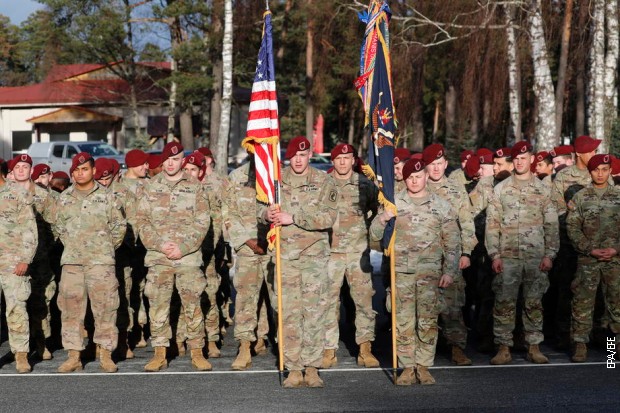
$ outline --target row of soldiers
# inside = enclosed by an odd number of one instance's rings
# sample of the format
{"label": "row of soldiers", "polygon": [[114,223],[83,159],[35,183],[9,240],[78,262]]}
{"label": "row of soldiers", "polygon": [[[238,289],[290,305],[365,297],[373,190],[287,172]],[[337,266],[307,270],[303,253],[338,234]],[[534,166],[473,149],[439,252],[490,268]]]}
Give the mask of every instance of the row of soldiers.
{"label": "row of soldiers", "polygon": [[[71,166],[74,184],[57,198],[32,182],[27,155],[12,161],[11,174],[15,183],[2,186],[3,199],[10,199],[2,224],[6,239],[21,239],[1,251],[8,268],[2,273],[11,343],[18,371],[31,371],[26,358],[30,333],[40,349],[41,340],[28,330],[26,303],[31,290],[41,307],[49,306],[51,281],[43,279],[37,287],[37,265],[47,254],[38,250],[58,237],[64,245],[58,303],[61,310],[63,347],[70,353],[60,372],[80,370],[84,320],[88,296],[95,321],[94,342],[98,345],[101,368],[105,371],[117,371],[111,356],[118,344],[127,358],[132,355],[126,339],[131,326],[131,276],[142,267],[148,268],[143,291],[148,300],[154,357],[144,368],[153,372],[167,366],[167,349],[173,339],[170,317],[175,286],[180,298],[176,342],[190,350],[194,367],[203,371],[212,368],[203,355],[206,319],[209,357],[216,356],[219,328],[209,335],[209,315],[218,313],[214,296],[220,283],[213,257],[217,239],[223,232],[236,258],[235,338],[239,341],[239,353],[231,367],[243,370],[251,366],[251,352],[263,353],[267,331],[259,326],[259,307],[264,324],[266,300],[276,304],[278,292],[274,285],[273,254],[266,246],[270,225],[281,226],[282,252],[282,302],[284,363],[289,372],[284,387],[324,386],[317,369],[336,365],[340,287],[346,278],[355,306],[356,341],[359,346],[358,364],[368,367],[380,366],[370,349],[375,337],[375,313],[372,308],[373,287],[368,266],[363,264],[370,242],[382,239],[384,226],[396,215],[396,299],[398,359],[404,369],[397,384],[435,383],[427,368],[433,364],[438,333],[437,320],[439,315],[455,364],[471,364],[464,351],[468,336],[463,317],[467,272],[473,263],[490,266],[494,276],[484,277],[476,305],[480,319],[490,319],[498,350],[492,364],[510,363],[518,289],[523,286],[524,327],[529,359],[537,363],[548,362],[538,346],[542,340],[542,296],[548,287],[547,274],[560,247],[558,211],[566,207],[564,186],[579,175],[584,186],[597,183],[587,170],[602,158],[594,155],[598,141],[583,136],[576,140],[577,164],[559,173],[551,183],[533,177],[532,166],[538,159],[527,142],[492,152],[481,150],[463,158],[463,169],[446,176],[448,164],[443,146],[435,144],[412,156],[401,149],[395,150],[396,201],[379,211],[377,186],[354,170],[356,160],[354,147],[343,143],[332,150],[333,170],[326,174],[309,166],[310,144],[305,137],[297,137],[289,143],[285,156],[291,165],[282,172],[282,201],[279,207],[256,203],[255,168],[252,161],[222,179],[209,171],[212,155],[195,152],[186,157],[179,143],[167,144],[161,157],[163,172],[147,180],[148,155],[136,150],[127,153],[128,170],[120,179],[105,161],[97,163],[86,153],[77,154]],[[581,329],[572,337],[577,344],[573,361],[583,361],[592,316],[587,302],[575,292],[572,323]],[[613,236],[594,239],[586,246],[597,250],[594,265],[601,263],[617,269],[617,255],[601,244],[618,238]],[[606,300],[611,331],[618,334],[617,300]],[[619,199],[614,186],[605,186],[609,209],[617,215]],[[617,278],[603,279],[606,295],[618,297]],[[591,171],[606,170],[609,178],[611,157],[604,158]],[[39,226],[38,234],[27,216],[32,202]],[[591,229],[576,220],[575,230],[592,239]],[[206,288],[208,305],[203,314],[200,302]],[[260,291],[268,284],[268,300]],[[573,283],[573,290],[583,290],[582,284]],[[604,210],[589,215],[601,219]],[[480,237],[479,220],[486,224]]]}

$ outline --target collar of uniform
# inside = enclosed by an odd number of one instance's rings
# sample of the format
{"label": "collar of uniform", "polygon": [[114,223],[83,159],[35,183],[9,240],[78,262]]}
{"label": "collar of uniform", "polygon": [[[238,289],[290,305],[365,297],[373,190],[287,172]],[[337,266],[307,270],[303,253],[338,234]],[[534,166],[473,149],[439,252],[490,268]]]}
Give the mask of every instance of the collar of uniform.
{"label": "collar of uniform", "polygon": [[439,188],[440,187],[447,187],[451,184],[450,183],[448,179],[444,174],[441,179],[438,181],[432,181],[429,176],[427,182],[427,186],[431,186]]}
{"label": "collar of uniform", "polygon": [[[64,192],[66,192],[70,195],[75,198],[77,198],[75,194],[76,189],[75,184],[73,184]],[[103,187],[96,181],[94,181],[94,185],[92,189],[88,192],[87,196],[89,196],[94,192],[98,190]]]}
{"label": "collar of uniform", "polygon": [[333,171],[328,174],[333,177],[335,182],[336,182],[337,186],[342,187],[346,185],[358,185],[359,181],[359,175],[354,170],[353,172],[349,178],[345,179],[340,179],[336,177],[335,171]]}
{"label": "collar of uniform", "polygon": [[578,165],[572,165],[569,170],[569,171],[572,176],[579,177],[589,175],[588,169],[587,168],[583,170],[580,169],[576,166]]}
{"label": "collar of uniform", "polygon": [[153,178],[153,181],[159,183],[169,186],[175,186],[182,181],[187,180],[189,180],[189,176],[184,172],[182,174],[180,179],[176,181],[171,181],[167,180],[164,176],[165,172],[161,172]]}
{"label": "collar of uniform", "polygon": [[290,165],[283,170],[282,175],[282,182],[287,184],[291,184],[291,180],[294,179],[298,187],[304,186],[311,182],[314,174],[318,172],[314,167],[308,166],[309,170],[307,174],[302,176],[293,175]]}

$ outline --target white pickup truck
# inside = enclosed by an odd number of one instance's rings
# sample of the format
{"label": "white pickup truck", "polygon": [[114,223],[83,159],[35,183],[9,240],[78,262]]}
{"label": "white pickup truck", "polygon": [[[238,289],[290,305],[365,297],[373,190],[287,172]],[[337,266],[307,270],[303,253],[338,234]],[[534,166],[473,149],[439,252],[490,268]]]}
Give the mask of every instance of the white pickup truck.
{"label": "white pickup truck", "polygon": [[86,152],[92,155],[94,159],[101,157],[116,159],[120,163],[122,170],[126,168],[124,157],[119,151],[107,143],[92,141],[77,142],[71,141],[56,141],[52,142],[42,142],[32,143],[28,149],[28,153],[32,158],[34,164],[43,163],[47,164],[51,167],[52,171],[63,171],[68,173],[71,166],[73,156],[81,152]]}

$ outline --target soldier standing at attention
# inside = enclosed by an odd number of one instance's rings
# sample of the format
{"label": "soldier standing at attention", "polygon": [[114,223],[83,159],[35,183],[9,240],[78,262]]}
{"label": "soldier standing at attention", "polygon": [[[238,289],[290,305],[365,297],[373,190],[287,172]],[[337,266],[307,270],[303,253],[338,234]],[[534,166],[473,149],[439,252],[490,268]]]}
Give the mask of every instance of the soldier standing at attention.
{"label": "soldier standing at attention", "polygon": [[93,179],[96,172],[94,160],[88,153],[83,152],[76,155],[73,159],[70,171],[75,184],[60,195],[53,223],[57,234],[64,245],[64,251],[61,259],[62,271],[57,302],[61,311],[62,331],[62,344],[69,354],[68,359],[59,367],[58,372],[67,373],[82,369],[80,353],[84,348],[82,332],[88,300],[90,302],[95,324],[93,340],[100,348],[100,367],[106,372],[117,372],[117,367],[110,356],[118,344],[118,331],[115,325],[119,303],[119,286],[115,273],[115,250],[121,245],[126,229],[126,222],[122,214],[120,204],[112,193],[101,186]]}
{"label": "soldier standing at attention", "polygon": [[165,170],[147,183],[140,198],[136,220],[139,236],[147,251],[145,264],[148,268],[145,296],[149,299],[149,315],[151,326],[151,344],[155,350],[155,355],[145,367],[146,371],[158,371],[167,366],[166,351],[172,337],[170,322],[170,306],[173,289],[175,284],[179,292],[187,325],[187,344],[191,351],[192,365],[199,370],[211,370],[211,365],[204,357],[202,352],[205,342],[204,320],[200,304],[200,297],[206,286],[206,278],[200,268],[202,261],[201,246],[210,224],[210,211],[208,199],[201,184],[194,178],[185,174],[182,169],[183,155],[183,147],[177,142],[171,142],[165,146],[162,155]]}
{"label": "soldier standing at attention", "polygon": [[[445,172],[449,162],[445,157],[445,150],[441,144],[432,144],[423,150],[423,158],[428,174],[427,184],[429,192],[436,194],[450,204],[452,208],[458,215],[458,222],[461,238],[459,266],[459,270],[464,270],[471,265],[471,254],[477,243],[471,208],[471,203],[464,186],[456,183],[445,176]],[[471,361],[464,353],[467,342],[467,329],[463,320],[463,308],[465,304],[465,281],[460,271],[451,285],[443,290],[441,296],[444,306],[441,316],[444,326],[443,334],[451,348],[451,353],[452,362],[459,366],[470,365]]]}
{"label": "soldier standing at attention", "polygon": [[399,192],[405,188],[405,184],[402,175],[402,169],[405,163],[410,159],[411,155],[410,151],[406,148],[396,148],[394,151],[394,171],[395,189],[395,193]]}
{"label": "soldier standing at attention", "polygon": [[331,240],[331,251],[328,268],[329,278],[328,291],[324,298],[325,312],[325,343],[322,367],[327,369],[337,364],[336,354],[339,338],[340,293],[343,282],[346,278],[355,307],[356,342],[359,346],[358,365],[368,367],[378,367],[379,363],[371,351],[371,344],[375,338],[375,312],[372,308],[372,298],[374,294],[370,270],[361,268],[365,258],[369,264],[368,227],[371,219],[376,213],[378,205],[378,195],[376,186],[364,176],[354,172],[353,167],[355,163],[355,151],[352,145],[339,144],[332,151],[330,156],[335,169],[330,173],[338,189],[338,217],[334,225]]}
{"label": "soldier standing at attention", "polygon": [[[328,276],[324,266],[329,258],[329,231],[335,223],[338,211],[338,192],[332,177],[310,166],[309,162],[311,153],[309,140],[302,136],[298,136],[289,142],[284,158],[290,161],[290,166],[282,171],[281,211],[274,205],[259,215],[265,220],[281,227],[282,291],[275,291],[275,294],[282,294],[284,365],[290,372],[282,386],[289,388],[301,387],[305,384],[309,387],[323,387],[323,381],[318,375],[317,369],[321,367],[324,339],[324,308],[321,302],[328,283]],[[276,300],[272,304],[277,312]],[[305,367],[305,378],[301,373]]]}
{"label": "soldier standing at attention", "polygon": [[550,199],[550,188],[537,179],[530,170],[534,158],[531,145],[525,141],[520,141],[511,149],[511,156],[515,171],[513,175],[495,186],[487,210],[486,233],[486,247],[492,262],[492,268],[496,275],[492,285],[495,295],[494,318],[494,329],[495,341],[500,347],[490,364],[509,364],[512,359],[509,348],[513,345],[513,331],[515,326],[516,306],[520,287],[523,286],[524,307],[523,312],[523,321],[526,341],[529,346],[527,360],[539,364],[548,363],[548,359],[540,352],[539,345],[544,339],[542,328],[543,317],[542,298],[549,285],[547,272],[552,268],[552,263],[559,248],[558,222],[556,209]]}
{"label": "soldier standing at attention", "polygon": [[[38,243],[37,226],[33,209],[33,199],[30,193],[24,191],[12,182],[3,182],[0,186],[0,259],[0,293],[4,294],[6,306],[6,315],[11,352],[15,355],[17,373],[27,373],[32,370],[27,358],[30,349],[29,336],[29,318],[27,308],[27,301],[31,293],[31,286],[27,268],[35,256]],[[2,174],[6,173],[3,168]]]}
{"label": "soldier standing at attention", "polygon": [[[405,368],[395,383],[403,386],[418,383],[428,385],[436,383],[428,369],[434,362],[438,333],[437,320],[439,311],[440,289],[449,287],[459,272],[460,232],[458,226],[456,213],[449,203],[427,189],[428,174],[423,160],[411,159],[403,167],[403,176],[407,188],[395,195],[395,202],[398,212],[395,226],[396,242],[401,252],[396,255],[396,307],[397,349],[399,362]],[[379,241],[383,236],[385,226],[392,216],[387,210],[375,217],[370,228],[370,238]]]}
{"label": "soldier standing at attention", "polygon": [[609,184],[611,165],[611,157],[607,154],[597,154],[588,161],[588,169],[593,181],[574,196],[573,200],[569,201],[567,223],[568,234],[578,254],[577,272],[572,283],[572,340],[575,345],[572,362],[585,362],[587,358],[587,345],[592,328],[594,307],[598,284],[602,281],[605,300],[605,311],[609,319],[609,328],[619,342],[620,335],[620,236],[617,225],[620,220],[620,189]]}

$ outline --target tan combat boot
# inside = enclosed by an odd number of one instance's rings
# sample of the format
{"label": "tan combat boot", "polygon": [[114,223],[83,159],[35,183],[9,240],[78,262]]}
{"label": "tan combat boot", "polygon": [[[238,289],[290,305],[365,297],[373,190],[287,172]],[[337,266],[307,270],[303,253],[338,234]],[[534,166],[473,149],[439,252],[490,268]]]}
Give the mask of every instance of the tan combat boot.
{"label": "tan combat boot", "polygon": [[323,353],[323,357],[322,361],[321,368],[326,369],[327,369],[336,365],[337,363],[336,350],[334,349],[325,349]]}
{"label": "tan combat boot", "polygon": [[141,326],[140,339],[136,344],[135,347],[138,348],[143,348],[147,347],[147,343],[144,336],[144,326]]}
{"label": "tan combat boot", "polygon": [[425,385],[431,385],[435,384],[435,380],[430,373],[428,367],[419,365],[417,365],[416,368],[416,377],[420,384]]}
{"label": "tan combat boot", "polygon": [[304,380],[302,372],[297,370],[294,370],[289,372],[288,377],[284,380],[283,385],[284,388],[298,388],[303,387],[304,383]]}
{"label": "tan combat boot", "polygon": [[239,348],[239,352],[236,358],[232,364],[232,370],[245,370],[251,367],[252,363],[251,355],[250,350],[250,342],[246,340],[241,340]]}
{"label": "tan combat boot", "polygon": [[186,350],[185,343],[181,341],[176,343],[177,345],[178,356],[181,357],[185,356],[186,354]]}
{"label": "tan combat boot", "polygon": [[417,381],[415,376],[415,372],[413,368],[409,367],[405,368],[404,368],[400,375],[397,377],[396,381],[396,385],[401,386],[406,386],[413,385]]}
{"label": "tan combat boot", "polygon": [[212,370],[212,366],[207,359],[205,359],[203,355],[202,348],[195,348],[190,351],[191,352],[192,366],[200,371],[208,371]]}
{"label": "tan combat boot", "polygon": [[16,370],[19,374],[23,373],[27,373],[31,372],[32,369],[28,361],[27,356],[28,353],[24,352],[18,352],[15,354]]}
{"label": "tan combat boot", "polygon": [[512,359],[509,347],[504,345],[500,345],[497,354],[491,359],[490,363],[493,365],[502,365],[509,364],[512,360]]}
{"label": "tan combat boot", "polygon": [[307,367],[305,374],[304,381],[307,386],[313,388],[320,388],[324,387],[324,383],[320,377],[319,377],[317,368],[313,367]]}
{"label": "tan combat boot", "polygon": [[585,343],[583,343],[577,342],[579,343],[575,343],[575,349],[572,357],[571,358],[572,361],[578,363],[585,362],[587,359],[587,347]]}
{"label": "tan combat boot", "polygon": [[116,365],[113,361],[111,357],[111,351],[100,347],[100,367],[104,372],[109,373],[114,373],[118,371],[118,369]]}
{"label": "tan combat boot", "polygon": [[208,344],[208,357],[211,358],[220,358],[221,354],[220,350],[217,346],[217,342],[213,341],[209,341]]}
{"label": "tan combat boot", "polygon": [[458,366],[464,366],[471,365],[472,363],[471,359],[468,358],[462,349],[458,346],[452,346],[452,362]]}
{"label": "tan combat boot", "polygon": [[60,373],[68,373],[77,371],[81,371],[83,368],[80,358],[80,351],[74,350],[68,350],[68,359],[56,370]]}
{"label": "tan combat boot", "polygon": [[155,372],[167,367],[168,365],[166,357],[166,347],[154,347],[155,353],[152,359],[147,364],[144,368],[145,371],[150,372]]}
{"label": "tan combat boot", "polygon": [[256,356],[264,355],[268,353],[268,351],[267,347],[263,338],[259,338],[256,342],[254,346],[254,352]]}
{"label": "tan combat boot", "polygon": [[379,367],[380,363],[371,352],[371,342],[369,341],[360,344],[360,349],[357,361],[357,364],[362,367],[373,368]]}
{"label": "tan combat boot", "polygon": [[546,364],[549,362],[548,358],[541,353],[538,345],[530,345],[528,349],[527,358],[527,360],[532,362],[536,364]]}

